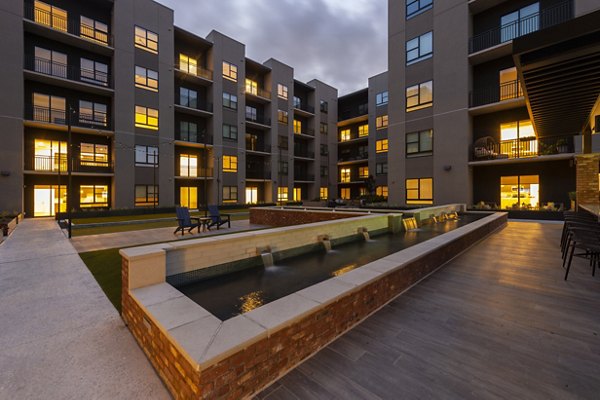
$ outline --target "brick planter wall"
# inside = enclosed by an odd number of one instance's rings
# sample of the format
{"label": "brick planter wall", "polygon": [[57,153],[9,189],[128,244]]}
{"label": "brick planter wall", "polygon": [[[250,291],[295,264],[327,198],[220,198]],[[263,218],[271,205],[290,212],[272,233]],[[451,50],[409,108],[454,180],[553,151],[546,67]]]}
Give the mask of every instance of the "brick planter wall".
{"label": "brick planter wall", "polygon": [[250,223],[254,224],[277,227],[282,227],[326,221],[357,217],[365,214],[339,212],[323,211],[310,211],[287,209],[265,208],[250,208]]}
{"label": "brick planter wall", "polygon": [[599,175],[600,154],[584,154],[576,156],[576,198],[577,204],[600,205],[599,186]]}

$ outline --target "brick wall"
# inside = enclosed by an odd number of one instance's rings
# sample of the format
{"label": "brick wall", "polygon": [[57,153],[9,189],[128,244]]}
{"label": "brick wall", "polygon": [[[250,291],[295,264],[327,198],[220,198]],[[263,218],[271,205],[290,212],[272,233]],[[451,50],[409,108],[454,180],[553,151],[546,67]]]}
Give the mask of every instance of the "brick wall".
{"label": "brick wall", "polygon": [[576,182],[577,204],[600,205],[599,188],[599,176],[600,154],[584,154],[576,156]]}
{"label": "brick wall", "polygon": [[357,217],[362,214],[340,212],[318,211],[310,211],[283,209],[262,208],[250,208],[250,224],[256,224],[277,227],[282,227],[326,221]]}

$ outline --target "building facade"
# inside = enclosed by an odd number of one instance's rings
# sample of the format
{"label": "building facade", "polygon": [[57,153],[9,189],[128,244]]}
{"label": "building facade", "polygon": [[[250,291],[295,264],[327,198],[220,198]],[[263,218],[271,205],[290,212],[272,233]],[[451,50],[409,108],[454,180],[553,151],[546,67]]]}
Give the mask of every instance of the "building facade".
{"label": "building facade", "polygon": [[[0,151],[0,210],[23,211],[29,216],[51,216],[66,209],[69,196],[74,209],[101,208],[166,207],[179,204],[194,208],[205,204],[250,203],[319,199],[335,189],[335,183],[327,173],[336,160],[337,89],[317,80],[304,83],[294,79],[294,69],[274,59],[260,63],[247,58],[243,44],[214,30],[204,39],[173,25],[173,11],[152,0],[94,0],[83,2],[65,0],[27,1],[4,2],[0,7],[1,31],[4,39],[0,46],[7,56],[0,81],[4,93],[11,93],[0,101],[0,126],[4,145]],[[72,173],[70,186],[67,176],[70,168]]]}

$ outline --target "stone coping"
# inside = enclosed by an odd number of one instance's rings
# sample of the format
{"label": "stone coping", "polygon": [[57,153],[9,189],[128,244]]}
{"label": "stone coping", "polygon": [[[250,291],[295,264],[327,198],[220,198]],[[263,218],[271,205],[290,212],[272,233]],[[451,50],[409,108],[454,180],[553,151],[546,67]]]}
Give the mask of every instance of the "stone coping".
{"label": "stone coping", "polygon": [[[262,306],[247,313],[222,321],[197,304],[167,283],[163,283],[131,290],[132,297],[181,351],[196,370],[200,371],[257,342],[293,324],[309,314],[313,313],[361,288],[450,243],[462,236],[498,219],[505,217],[506,213],[498,212],[446,233],[369,263],[338,277],[331,278]],[[135,257],[137,251],[127,253]]]}

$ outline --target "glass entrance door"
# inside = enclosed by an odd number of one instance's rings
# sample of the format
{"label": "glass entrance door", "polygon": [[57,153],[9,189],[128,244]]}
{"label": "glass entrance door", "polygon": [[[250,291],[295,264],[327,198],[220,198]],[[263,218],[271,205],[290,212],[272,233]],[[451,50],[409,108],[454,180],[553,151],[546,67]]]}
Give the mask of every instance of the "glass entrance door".
{"label": "glass entrance door", "polygon": [[60,188],[56,185],[34,185],[34,217],[46,217],[55,216],[57,212],[66,212],[66,205],[67,191],[65,185],[61,185]]}
{"label": "glass entrance door", "polygon": [[246,203],[249,204],[257,204],[258,200],[258,187],[246,187]]}

